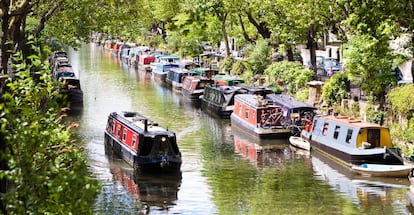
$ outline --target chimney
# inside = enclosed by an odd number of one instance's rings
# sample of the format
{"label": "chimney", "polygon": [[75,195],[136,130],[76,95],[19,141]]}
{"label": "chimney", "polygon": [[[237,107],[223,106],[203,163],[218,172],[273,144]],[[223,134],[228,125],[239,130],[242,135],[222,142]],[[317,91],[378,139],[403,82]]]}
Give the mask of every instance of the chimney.
{"label": "chimney", "polygon": [[144,132],[147,132],[148,130],[148,119],[144,119]]}

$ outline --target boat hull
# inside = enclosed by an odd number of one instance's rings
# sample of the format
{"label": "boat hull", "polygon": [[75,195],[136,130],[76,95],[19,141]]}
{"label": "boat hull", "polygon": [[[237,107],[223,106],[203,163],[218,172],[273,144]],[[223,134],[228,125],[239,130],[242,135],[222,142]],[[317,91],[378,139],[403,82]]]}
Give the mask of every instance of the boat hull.
{"label": "boat hull", "polygon": [[411,166],[403,165],[384,165],[362,164],[364,165],[352,166],[353,171],[359,174],[368,176],[383,177],[407,177],[412,169],[412,167]]}
{"label": "boat hull", "polygon": [[290,138],[289,136],[289,141],[291,145],[296,147],[302,149],[309,151],[311,148],[310,143],[302,138],[301,137],[291,136]]}
{"label": "boat hull", "polygon": [[233,106],[228,106],[224,107],[202,99],[201,102],[201,106],[202,110],[213,116],[226,119],[229,119],[233,111]]}
{"label": "boat hull", "polygon": [[105,151],[107,154],[116,156],[124,160],[129,164],[134,167],[135,170],[143,171],[148,172],[168,172],[179,171],[181,166],[181,156],[176,155],[160,156],[153,155],[147,156],[137,156],[137,154],[129,149],[129,148],[124,146],[124,144],[107,132],[105,132]]}
{"label": "boat hull", "polygon": [[232,113],[230,117],[231,119],[231,123],[232,127],[236,127],[240,130],[243,130],[244,132],[254,136],[261,139],[269,139],[288,138],[291,134],[290,130],[291,129],[282,127],[280,128],[263,128],[251,125],[246,122],[242,121],[239,117],[233,114]]}
{"label": "boat hull", "polygon": [[364,154],[352,154],[341,151],[337,149],[315,141],[311,140],[310,142],[313,148],[322,152],[326,154],[336,160],[346,165],[346,166],[359,165],[366,163],[375,164],[380,164],[401,165],[402,161],[386,152],[373,153],[369,154],[368,153]]}

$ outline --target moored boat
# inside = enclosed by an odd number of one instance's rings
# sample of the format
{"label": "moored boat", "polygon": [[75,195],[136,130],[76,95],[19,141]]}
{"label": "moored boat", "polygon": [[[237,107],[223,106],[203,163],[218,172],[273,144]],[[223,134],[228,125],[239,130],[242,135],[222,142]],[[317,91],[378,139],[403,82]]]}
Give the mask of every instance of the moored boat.
{"label": "moored boat", "polygon": [[231,113],[233,112],[234,104],[234,96],[245,92],[240,87],[236,86],[226,86],[212,85],[205,87],[204,93],[201,97],[201,108],[206,112],[214,116],[217,116],[221,118],[230,118]]}
{"label": "moored boat", "polygon": [[364,164],[360,165],[356,165],[352,166],[352,170],[357,173],[363,175],[367,176],[386,177],[408,177],[409,174],[413,167],[408,165],[392,165],[372,164]]}
{"label": "moored boat", "polygon": [[150,64],[153,62],[155,62],[155,57],[147,53],[144,53],[140,55],[139,54],[138,59],[139,59],[137,67],[138,67],[138,69],[148,72],[151,72],[151,69]]}
{"label": "moored boat", "polygon": [[67,101],[68,101],[71,107],[71,108],[75,108],[80,107],[83,105],[83,92],[81,88],[80,81],[80,80],[75,77],[64,77],[59,80],[59,81],[63,82],[60,88],[59,89],[59,93],[65,96],[66,100]]}
{"label": "moored boat", "polygon": [[167,75],[169,69],[173,67],[179,67],[179,63],[178,65],[180,58],[177,56],[172,56],[168,55],[166,56],[162,56],[158,57],[158,61],[150,63],[150,64],[152,75],[156,81],[163,84],[165,83]]}
{"label": "moored boat", "polygon": [[366,163],[371,164],[403,165],[403,160],[398,149],[392,147],[391,137],[388,128],[381,126],[377,124],[364,122],[344,116],[315,116],[313,120],[312,125],[309,129],[302,129],[301,136],[311,143],[313,149],[316,149],[326,154],[346,166],[359,165]]}
{"label": "moored boat", "polygon": [[303,149],[309,151],[311,148],[310,143],[301,137],[294,136],[290,136],[289,139],[290,144],[298,148]]}
{"label": "moored boat", "polygon": [[192,101],[198,101],[200,100],[200,96],[203,95],[205,87],[209,86],[214,84],[214,81],[210,79],[200,76],[186,76],[184,79],[182,86],[181,93],[182,91],[183,96],[191,100]]}
{"label": "moored boat", "polygon": [[233,86],[241,84],[246,82],[242,79],[237,77],[238,76],[234,76],[218,74],[217,75],[213,75],[212,78],[216,84],[224,86]]}
{"label": "moored boat", "polygon": [[316,112],[316,108],[308,104],[297,99],[290,95],[286,94],[267,94],[265,98],[272,101],[276,105],[280,106],[283,110],[285,114],[285,118],[283,120],[283,124],[289,125],[292,135],[296,136],[300,136],[301,130],[305,129],[305,126],[310,124]]}
{"label": "moored boat", "polygon": [[204,77],[210,79],[211,79],[213,75],[217,75],[218,74],[218,70],[214,69],[207,68],[203,67],[196,67],[198,68],[193,68],[192,71],[196,76],[199,76]]}
{"label": "moored boat", "polygon": [[192,74],[189,69],[183,68],[170,68],[167,73],[166,82],[167,86],[170,86],[173,90],[180,91],[181,91],[183,83],[184,78]]}
{"label": "moored boat", "polygon": [[241,128],[242,130],[260,138],[282,138],[290,136],[290,128],[282,123],[284,119],[284,113],[281,107],[274,104],[269,100],[264,99],[262,95],[248,94],[241,94],[235,96],[234,101],[234,110],[231,115],[231,122],[232,126]]}
{"label": "moored boat", "polygon": [[135,112],[126,112],[120,113],[114,112],[109,115],[107,126],[105,132],[105,149],[107,153],[114,154],[118,156],[134,167],[134,169],[142,171],[176,171],[180,169],[181,163],[181,153],[176,142],[176,134],[163,127],[143,116]]}

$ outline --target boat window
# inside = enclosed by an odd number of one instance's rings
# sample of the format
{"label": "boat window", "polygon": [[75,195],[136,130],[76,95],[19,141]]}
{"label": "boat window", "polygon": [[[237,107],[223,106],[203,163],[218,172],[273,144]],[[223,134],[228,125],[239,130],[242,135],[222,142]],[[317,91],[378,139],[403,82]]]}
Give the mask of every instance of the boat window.
{"label": "boat window", "polygon": [[128,129],[124,128],[123,133],[123,141],[127,140],[126,139],[127,134],[127,130]]}
{"label": "boat window", "polygon": [[350,140],[352,137],[353,130],[352,129],[348,129],[346,139],[346,143],[350,143]]}
{"label": "boat window", "polygon": [[238,115],[241,116],[242,116],[242,106],[243,105],[239,104],[238,109]]}
{"label": "boat window", "polygon": [[118,125],[118,127],[117,136],[120,137],[121,133],[121,125]]}
{"label": "boat window", "polygon": [[131,144],[132,148],[135,148],[136,140],[136,135],[134,134],[132,138],[132,146]]}
{"label": "boat window", "polygon": [[249,109],[247,107],[245,110],[245,118],[249,118]]}
{"label": "boat window", "polygon": [[322,135],[325,136],[327,135],[328,127],[329,123],[324,123],[324,125],[322,129]]}
{"label": "boat window", "polygon": [[334,136],[334,139],[338,139],[339,132],[340,130],[340,126],[336,125],[338,126],[335,126],[334,134],[333,138]]}

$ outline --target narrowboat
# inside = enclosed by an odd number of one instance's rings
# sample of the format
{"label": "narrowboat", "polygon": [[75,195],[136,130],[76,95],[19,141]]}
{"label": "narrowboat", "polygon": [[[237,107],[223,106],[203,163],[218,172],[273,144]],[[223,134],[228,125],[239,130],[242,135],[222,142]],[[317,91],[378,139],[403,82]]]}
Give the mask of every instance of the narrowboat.
{"label": "narrowboat", "polygon": [[63,77],[58,80],[62,83],[59,89],[59,93],[63,95],[72,108],[81,107],[83,104],[83,92],[81,88],[80,81],[78,78],[74,77]]}
{"label": "narrowboat", "polygon": [[234,104],[234,96],[245,92],[240,87],[236,86],[220,86],[215,84],[213,85],[205,87],[204,93],[201,97],[201,108],[206,112],[214,116],[222,118],[230,118],[231,113],[233,112]]}
{"label": "narrowboat", "polygon": [[241,84],[246,82],[244,80],[235,76],[225,75],[217,74],[219,75],[213,75],[212,78],[216,84],[224,86],[233,86]]}
{"label": "narrowboat", "polygon": [[175,67],[174,68],[170,68],[167,73],[166,82],[167,86],[170,86],[173,90],[180,91],[181,91],[183,83],[184,78],[187,76],[192,75],[191,71],[185,68]]}
{"label": "narrowboat", "polygon": [[206,86],[203,94],[201,97],[201,108],[208,113],[212,115],[217,116],[221,118],[230,118],[231,113],[233,112],[234,104],[234,96],[238,94],[246,94],[259,95],[264,96],[269,93],[274,93],[271,89],[266,87],[260,86],[249,85],[241,84],[237,86],[225,86],[214,84],[212,85]]}
{"label": "narrowboat", "polygon": [[191,100],[192,101],[198,101],[200,100],[200,96],[203,95],[205,87],[210,86],[214,84],[214,81],[208,78],[200,76],[186,76],[184,79],[182,86],[181,93],[182,91],[183,96]]}
{"label": "narrowboat", "polygon": [[377,124],[365,122],[345,116],[335,116],[327,115],[325,116],[315,116],[311,125],[302,130],[301,136],[311,143],[312,148],[322,152],[342,164],[348,167],[352,167],[352,165],[371,164],[403,165],[403,161],[399,149],[392,148],[391,136],[388,128]]}
{"label": "narrowboat", "polygon": [[139,58],[138,65],[138,69],[140,69],[147,72],[151,72],[151,69],[150,64],[153,62],[155,62],[155,57],[149,54],[145,53],[142,54],[137,57]]}
{"label": "narrowboat", "polygon": [[215,69],[206,68],[200,67],[196,68],[193,68],[192,71],[196,76],[207,77],[205,78],[211,79],[213,75],[217,75],[219,71]]}
{"label": "narrowboat", "polygon": [[113,154],[123,159],[137,170],[142,171],[168,172],[180,170],[181,162],[181,154],[176,141],[176,134],[161,126],[136,112],[122,112],[120,113],[114,112],[109,115],[107,125],[105,132],[105,149],[108,154]]}
{"label": "narrowboat", "polygon": [[237,127],[246,132],[257,137],[262,139],[283,138],[290,136],[291,132],[289,126],[283,123],[285,117],[283,109],[278,105],[273,104],[271,100],[267,100],[260,95],[248,94],[241,94],[239,95],[235,95],[234,102],[234,110],[231,116],[231,123],[232,127]]}
{"label": "narrowboat", "polygon": [[150,64],[152,75],[156,81],[160,82],[161,83],[165,83],[167,74],[169,69],[173,67],[179,67],[179,62],[180,58],[176,56],[172,56],[168,55],[169,56],[162,56],[158,57],[158,61],[157,61],[150,63]]}
{"label": "narrowboat", "polygon": [[271,100],[273,104],[280,106],[283,109],[285,116],[283,120],[283,124],[290,126],[292,135],[296,136],[300,136],[300,133],[304,128],[307,122],[311,122],[315,114],[317,109],[311,105],[296,99],[292,96],[287,94],[267,94],[265,99]]}

